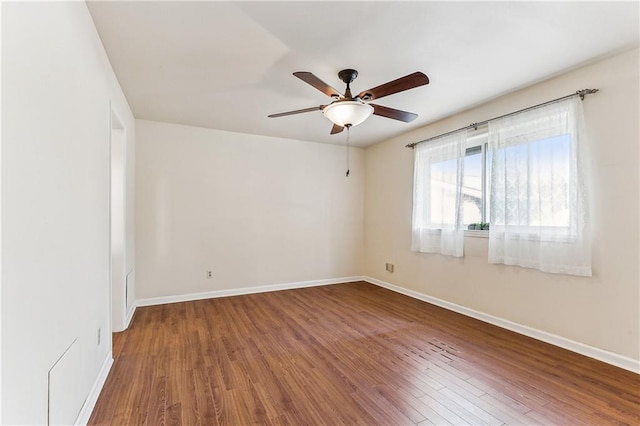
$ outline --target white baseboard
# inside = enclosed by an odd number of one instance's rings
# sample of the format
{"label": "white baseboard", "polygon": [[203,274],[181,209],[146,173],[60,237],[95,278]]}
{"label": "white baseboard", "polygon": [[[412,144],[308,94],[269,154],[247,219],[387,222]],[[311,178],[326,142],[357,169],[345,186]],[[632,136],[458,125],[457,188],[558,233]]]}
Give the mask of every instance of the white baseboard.
{"label": "white baseboard", "polygon": [[96,379],[88,396],[85,401],[75,422],[75,425],[80,425],[84,426],[88,423],[94,408],[108,375],[112,365],[113,365],[113,360],[112,353],[110,350],[106,358]]}
{"label": "white baseboard", "polygon": [[355,276],[351,277],[344,277],[320,280],[306,281],[242,288],[225,290],[218,290],[206,292],[141,299],[136,301],[137,307],[158,305],[172,303],[224,297],[243,295],[284,290],[319,286],[345,283],[364,280],[363,276]]}
{"label": "white baseboard", "polygon": [[125,329],[126,330],[129,326],[134,314],[137,307],[137,301],[134,300],[126,316],[124,325]]}
{"label": "white baseboard", "polygon": [[363,277],[363,280],[373,284],[441,307],[500,327],[586,356],[624,369],[636,373],[640,373],[640,361],[621,355],[597,348],[546,332],[526,326],[484,313],[401,287],[370,277]]}

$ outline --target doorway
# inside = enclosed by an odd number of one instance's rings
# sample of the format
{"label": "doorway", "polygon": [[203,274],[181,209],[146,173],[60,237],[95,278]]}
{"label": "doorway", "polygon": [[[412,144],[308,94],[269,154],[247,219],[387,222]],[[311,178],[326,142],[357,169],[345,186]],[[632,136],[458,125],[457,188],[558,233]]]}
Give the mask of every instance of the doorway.
{"label": "doorway", "polygon": [[112,332],[123,331],[126,327],[127,300],[128,296],[126,274],[126,177],[126,132],[122,122],[115,113],[111,110],[110,148],[110,270],[111,282],[111,316]]}

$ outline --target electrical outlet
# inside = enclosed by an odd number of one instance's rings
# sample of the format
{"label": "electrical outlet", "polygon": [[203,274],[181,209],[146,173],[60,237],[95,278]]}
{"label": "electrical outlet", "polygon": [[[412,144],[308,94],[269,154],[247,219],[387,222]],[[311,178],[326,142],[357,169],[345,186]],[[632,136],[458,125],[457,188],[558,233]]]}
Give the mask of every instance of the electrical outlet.
{"label": "electrical outlet", "polygon": [[98,329],[97,338],[97,342],[98,346],[100,345],[101,341],[101,328]]}
{"label": "electrical outlet", "polygon": [[206,276],[207,279],[211,279],[213,278],[213,274],[212,271],[207,271]]}
{"label": "electrical outlet", "polygon": [[391,273],[395,272],[394,271],[394,264],[390,263],[386,263],[385,266],[387,271]]}

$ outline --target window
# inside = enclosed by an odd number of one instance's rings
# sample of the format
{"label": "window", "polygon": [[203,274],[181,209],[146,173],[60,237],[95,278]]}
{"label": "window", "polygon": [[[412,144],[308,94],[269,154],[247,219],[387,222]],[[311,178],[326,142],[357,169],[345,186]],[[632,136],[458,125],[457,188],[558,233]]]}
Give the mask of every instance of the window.
{"label": "window", "polygon": [[[517,209],[511,211],[514,215],[511,224],[519,226],[523,232],[528,227],[543,227],[556,229],[569,228],[570,202],[569,192],[572,151],[570,134],[563,134],[507,147],[496,151],[498,162],[510,161],[509,175],[518,173],[518,178],[509,183],[518,191]],[[465,143],[461,191],[462,223],[466,228],[470,224],[490,222],[490,178],[492,166],[492,152],[488,148],[488,133],[485,127],[473,135],[467,136]],[[455,157],[431,162],[428,166],[428,171],[430,191],[428,225],[433,228],[440,228],[445,225],[454,225],[456,220],[456,205],[458,161]],[[504,217],[498,220],[497,224],[504,224]]]}
{"label": "window", "polygon": [[446,135],[431,142],[417,146],[414,173],[414,205],[412,250],[462,255],[463,230],[473,223],[491,223],[489,234],[489,262],[537,268],[544,271],[580,275],[591,275],[590,246],[587,223],[588,219],[581,141],[582,105],[577,96],[491,121],[485,128],[471,132],[465,131]]}

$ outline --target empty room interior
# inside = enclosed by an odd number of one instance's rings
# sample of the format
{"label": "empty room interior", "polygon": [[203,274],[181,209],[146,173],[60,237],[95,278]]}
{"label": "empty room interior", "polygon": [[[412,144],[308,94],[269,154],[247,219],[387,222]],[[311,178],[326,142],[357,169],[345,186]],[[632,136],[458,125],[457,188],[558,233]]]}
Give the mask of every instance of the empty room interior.
{"label": "empty room interior", "polygon": [[347,424],[640,425],[640,3],[628,2],[164,1],[91,1],[0,1],[0,425],[152,425]]}

